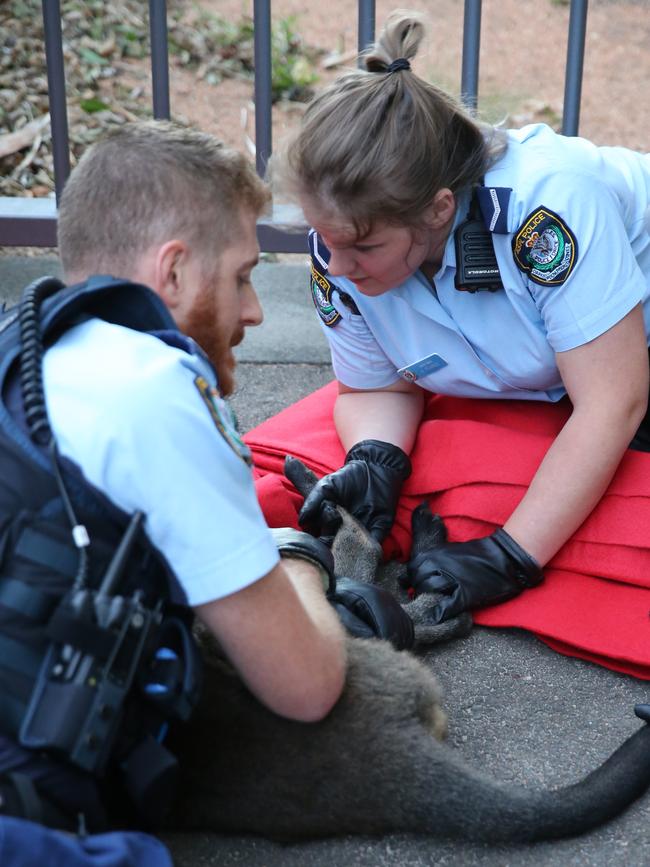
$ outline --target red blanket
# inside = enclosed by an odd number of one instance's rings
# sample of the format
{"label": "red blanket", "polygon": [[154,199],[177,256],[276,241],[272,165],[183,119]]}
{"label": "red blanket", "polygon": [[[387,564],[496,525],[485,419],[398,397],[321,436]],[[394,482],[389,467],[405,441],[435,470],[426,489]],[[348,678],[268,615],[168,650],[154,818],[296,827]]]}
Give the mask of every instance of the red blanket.
{"label": "red blanket", "polygon": [[[475,612],[475,621],[484,626],[525,628],[555,649],[640,678],[650,679],[650,454],[628,451],[601,503],[545,569],[546,580],[539,586],[504,604]],[[549,404],[511,401],[458,399],[431,395],[412,455],[413,473],[404,487],[393,532],[383,545],[386,556],[405,558],[410,548],[410,512],[426,497],[433,511],[442,515],[448,528],[450,541],[461,541],[487,534],[504,522],[521,499],[542,458],[570,412],[569,403]],[[282,474],[284,454],[295,454],[320,476],[340,466],[345,456],[332,423],[332,412],[337,387],[333,382],[250,431],[245,438],[254,455],[257,491],[265,516],[271,526],[296,526],[301,498]]]}

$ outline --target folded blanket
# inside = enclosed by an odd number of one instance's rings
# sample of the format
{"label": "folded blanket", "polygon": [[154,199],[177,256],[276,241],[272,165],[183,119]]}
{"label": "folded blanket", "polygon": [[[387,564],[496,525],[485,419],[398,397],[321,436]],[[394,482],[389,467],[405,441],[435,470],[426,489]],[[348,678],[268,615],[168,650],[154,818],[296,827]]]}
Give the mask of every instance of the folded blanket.
{"label": "folded blanket", "polygon": [[[525,628],[558,651],[645,679],[650,679],[650,454],[628,451],[600,504],[546,567],[543,584],[504,604],[474,612],[475,621],[483,626]],[[446,523],[450,541],[463,541],[490,533],[498,525],[503,524],[523,496],[543,456],[570,413],[568,400],[555,404],[492,400],[486,401],[430,395],[411,457],[414,471],[403,487],[394,528],[384,545],[385,556],[405,559],[410,549],[410,513],[425,498]],[[345,456],[331,420],[337,384],[331,383],[261,424],[244,436],[254,455],[257,492],[266,518],[271,526],[297,526],[297,513],[303,500],[283,476],[284,454],[294,454],[321,476],[341,466]]]}

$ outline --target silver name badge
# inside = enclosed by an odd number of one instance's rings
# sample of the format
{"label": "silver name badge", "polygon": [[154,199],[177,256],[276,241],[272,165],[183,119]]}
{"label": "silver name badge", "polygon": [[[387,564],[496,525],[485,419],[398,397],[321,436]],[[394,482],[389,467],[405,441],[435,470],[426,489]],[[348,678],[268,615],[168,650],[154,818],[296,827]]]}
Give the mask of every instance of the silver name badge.
{"label": "silver name badge", "polygon": [[426,376],[446,366],[449,363],[436,352],[397,370],[398,374],[407,381],[414,382],[418,379]]}

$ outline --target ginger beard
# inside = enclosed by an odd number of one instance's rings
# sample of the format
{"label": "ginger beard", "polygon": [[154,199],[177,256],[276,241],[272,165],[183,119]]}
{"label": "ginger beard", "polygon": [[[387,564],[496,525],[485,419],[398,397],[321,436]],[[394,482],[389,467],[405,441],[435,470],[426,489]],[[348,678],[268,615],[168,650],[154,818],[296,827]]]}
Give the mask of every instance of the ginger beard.
{"label": "ginger beard", "polygon": [[225,397],[232,394],[235,385],[234,374],[236,363],[232,347],[240,343],[244,336],[244,328],[240,326],[232,333],[227,333],[225,329],[219,326],[217,292],[212,288],[206,286],[197,297],[195,302],[187,315],[184,331],[202,348],[215,368],[217,375],[220,394]]}

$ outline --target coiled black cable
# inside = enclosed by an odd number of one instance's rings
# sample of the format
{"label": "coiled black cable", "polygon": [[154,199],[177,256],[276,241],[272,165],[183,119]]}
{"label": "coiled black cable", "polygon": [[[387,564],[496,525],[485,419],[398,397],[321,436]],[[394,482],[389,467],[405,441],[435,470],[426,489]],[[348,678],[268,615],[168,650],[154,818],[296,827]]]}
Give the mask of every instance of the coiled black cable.
{"label": "coiled black cable", "polygon": [[43,358],[44,350],[41,330],[40,309],[44,300],[65,285],[55,277],[43,277],[32,282],[24,289],[20,305],[19,319],[21,344],[20,353],[20,384],[23,405],[29,436],[36,445],[46,448],[52,458],[55,478],[72,531],[73,541],[79,552],[79,563],[74,587],[81,587],[86,583],[88,560],[86,548],[89,542],[86,530],[78,521],[61,473],[57,445],[48,417],[43,384]]}
{"label": "coiled black cable", "polygon": [[55,277],[43,277],[32,282],[24,290],[20,306],[20,336],[21,340],[20,361],[20,381],[24,411],[30,437],[37,445],[48,446],[53,436],[47,413],[43,387],[42,370],[43,346],[40,322],[40,306],[47,297],[63,287],[63,283]]}

